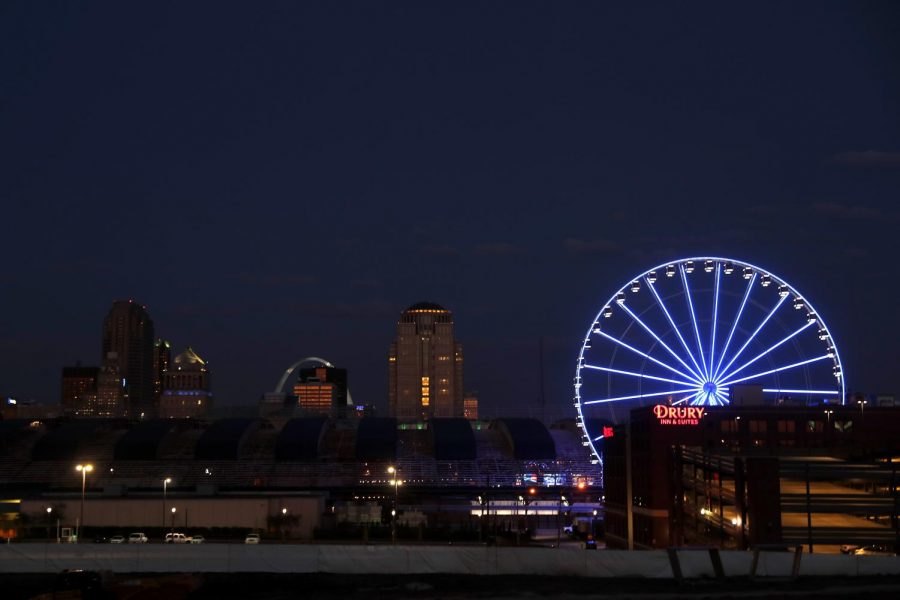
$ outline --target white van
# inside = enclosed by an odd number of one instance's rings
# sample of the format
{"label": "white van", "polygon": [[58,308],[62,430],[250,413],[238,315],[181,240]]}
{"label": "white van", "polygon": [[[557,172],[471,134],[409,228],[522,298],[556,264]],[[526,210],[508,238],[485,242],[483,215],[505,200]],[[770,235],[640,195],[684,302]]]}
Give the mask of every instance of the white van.
{"label": "white van", "polygon": [[137,543],[147,543],[148,539],[146,535],[142,532],[135,533],[131,533],[128,538],[127,542],[130,544]]}
{"label": "white van", "polygon": [[167,533],[163,542],[168,543],[189,543],[191,539],[182,533]]}

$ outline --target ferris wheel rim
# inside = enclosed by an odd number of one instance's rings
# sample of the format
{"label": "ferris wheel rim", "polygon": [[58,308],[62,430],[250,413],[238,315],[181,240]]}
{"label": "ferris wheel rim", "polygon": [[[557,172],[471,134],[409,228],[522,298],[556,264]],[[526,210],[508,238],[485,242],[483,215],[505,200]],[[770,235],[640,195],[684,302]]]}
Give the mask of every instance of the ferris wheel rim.
{"label": "ferris wheel rim", "polygon": [[[742,302],[741,311],[749,296],[753,283],[759,275],[767,275],[772,283],[786,287],[789,294],[785,296],[776,304],[775,309],[790,295],[803,302],[810,312],[816,316],[816,321],[825,332],[830,340],[834,355],[832,360],[839,373],[837,391],[842,405],[846,405],[846,386],[842,362],[839,351],[827,323],[812,303],[789,282],[779,275],[757,265],[743,260],[718,256],[692,256],[664,262],[649,268],[632,278],[617,290],[602,304],[600,309],[594,317],[585,334],[584,339],[579,350],[578,358],[576,362],[575,384],[575,405],[577,409],[579,420],[584,421],[584,415],[582,409],[583,402],[580,393],[581,370],[585,368],[583,364],[585,356],[585,350],[590,348],[591,335],[599,331],[598,327],[604,312],[610,307],[616,304],[616,299],[636,282],[647,281],[648,275],[657,271],[662,271],[668,267],[676,267],[684,275],[683,265],[692,261],[698,264],[693,268],[704,268],[707,261],[712,261],[718,265],[730,264],[734,267],[743,268],[750,268],[752,272],[752,281],[748,284],[746,294]],[[760,325],[757,331],[762,327],[774,313],[774,309]],[[725,356],[724,351],[717,366],[717,369],[721,366]],[[680,338],[681,334],[677,326],[673,325],[673,329]],[[800,331],[779,342],[775,347],[785,342]],[[740,312],[732,325],[736,327],[740,316]],[[734,361],[732,360],[720,373],[726,371]],[[650,283],[649,288],[656,294],[655,288]],[[736,359],[746,346],[733,357]],[[631,312],[622,303],[621,305],[626,311]],[[741,378],[744,382],[753,377]],[[688,356],[693,358],[692,353],[688,350]],[[662,340],[658,340],[665,348],[666,346]],[[784,392],[799,391],[785,389]],[[702,343],[697,346],[702,350]],[[745,365],[736,370],[741,370]],[[649,356],[644,357],[653,360]],[[757,356],[754,361],[761,357]],[[806,325],[811,326],[813,322]],[[689,297],[689,292],[685,294]]]}

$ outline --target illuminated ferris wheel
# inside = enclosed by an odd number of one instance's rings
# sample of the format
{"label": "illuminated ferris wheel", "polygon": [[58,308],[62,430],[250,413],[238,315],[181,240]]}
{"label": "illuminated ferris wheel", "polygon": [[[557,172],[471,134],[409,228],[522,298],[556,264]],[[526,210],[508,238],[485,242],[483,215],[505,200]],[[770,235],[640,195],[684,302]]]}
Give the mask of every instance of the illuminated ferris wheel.
{"label": "illuminated ferris wheel", "polygon": [[698,257],[662,264],[640,275],[617,291],[602,307],[588,329],[578,357],[575,379],[575,406],[592,446],[599,434],[587,425],[595,419],[620,420],[624,411],[646,403],[685,406],[718,406],[729,404],[734,393],[762,393],[766,400],[790,399],[803,402],[822,401],[843,403],[845,399],[841,362],[828,327],[806,298],[782,279],[754,265],[731,259],[712,257]]}

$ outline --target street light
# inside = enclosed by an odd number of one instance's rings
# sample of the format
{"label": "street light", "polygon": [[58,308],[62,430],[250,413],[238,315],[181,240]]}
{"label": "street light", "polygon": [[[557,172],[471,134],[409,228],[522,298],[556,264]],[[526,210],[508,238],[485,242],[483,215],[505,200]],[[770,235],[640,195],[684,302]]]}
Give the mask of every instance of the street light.
{"label": "street light", "polygon": [[80,511],[80,517],[78,525],[76,528],[76,542],[80,543],[81,539],[80,534],[82,527],[83,529],[84,513],[85,492],[86,486],[86,475],[93,470],[93,464],[80,464],[76,466],[76,471],[81,472],[82,476],[82,487]]}
{"label": "street light", "polygon": [[395,490],[394,505],[393,509],[391,513],[392,519],[392,543],[396,544],[396,539],[397,535],[396,528],[396,514],[398,507],[399,486],[403,483],[399,478],[399,467],[389,466],[387,470],[387,473],[395,477],[389,481],[389,484],[393,486]]}
{"label": "street light", "polygon": [[166,477],[163,481],[163,491],[162,514],[162,520],[163,532],[165,528],[166,510],[167,487],[172,481],[171,477]]}
{"label": "street light", "polygon": [[173,506],[171,509],[172,518],[172,522],[171,531],[174,532],[174,526],[176,513],[177,509]]}

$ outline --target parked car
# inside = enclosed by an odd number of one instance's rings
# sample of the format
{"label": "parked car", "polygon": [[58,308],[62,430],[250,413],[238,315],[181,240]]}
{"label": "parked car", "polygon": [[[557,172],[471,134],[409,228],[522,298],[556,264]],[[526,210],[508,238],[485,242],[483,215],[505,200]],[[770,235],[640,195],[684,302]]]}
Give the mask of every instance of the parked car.
{"label": "parked car", "polygon": [[182,533],[167,533],[164,539],[164,543],[188,543],[191,539]]}
{"label": "parked car", "polygon": [[131,533],[128,538],[127,543],[147,543],[148,539],[146,535],[142,532],[138,532],[134,533]]}
{"label": "parked car", "polygon": [[595,539],[594,539],[592,535],[588,535],[588,536],[585,542],[585,550],[597,550],[597,543]]}
{"label": "parked car", "polygon": [[194,544],[200,544],[205,543],[205,539],[203,535],[195,535],[189,538],[189,543]]}
{"label": "parked car", "polygon": [[840,546],[840,552],[843,554],[854,554],[860,547],[859,545],[845,544]]}
{"label": "parked car", "polygon": [[856,549],[854,553],[856,555],[892,556],[896,553],[891,545],[877,544],[875,545],[869,545]]}
{"label": "parked car", "polygon": [[113,536],[109,539],[109,543],[114,544],[120,544],[125,543],[125,539],[124,536],[120,535],[115,535],[117,536]]}
{"label": "parked car", "polygon": [[260,538],[259,534],[255,533],[251,533],[246,536],[244,543],[247,544],[260,544]]}
{"label": "parked car", "polygon": [[98,536],[94,538],[93,542],[96,543],[107,543],[109,542],[109,538],[104,536]]}

